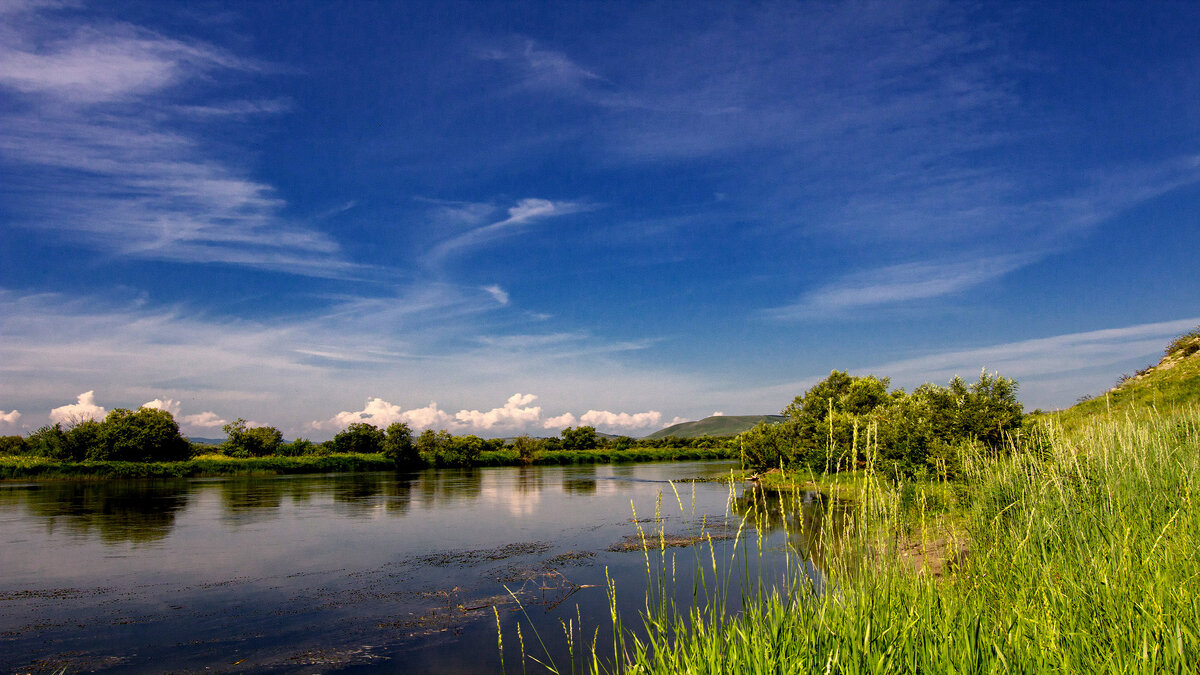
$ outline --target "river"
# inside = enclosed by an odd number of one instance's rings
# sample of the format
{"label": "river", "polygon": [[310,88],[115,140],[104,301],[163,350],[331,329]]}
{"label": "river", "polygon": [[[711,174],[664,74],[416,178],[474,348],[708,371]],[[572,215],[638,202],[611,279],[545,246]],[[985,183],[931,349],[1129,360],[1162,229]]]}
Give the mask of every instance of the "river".
{"label": "river", "polygon": [[[0,667],[5,672],[117,671],[122,672],[500,672],[499,621],[508,672],[521,672],[518,624],[527,654],[569,669],[563,623],[603,645],[611,634],[606,575],[615,582],[621,615],[632,623],[645,606],[648,557],[640,546],[642,533],[658,551],[660,524],[680,602],[690,602],[694,570],[716,559],[723,570],[748,568],[735,564],[743,488],[720,481],[735,465],[721,461],[556,467],[514,467],[394,473],[243,477],[157,481],[72,481],[0,484]],[[797,547],[779,528],[766,528],[756,567],[774,578],[782,567],[772,554]],[[687,546],[702,529],[715,537],[711,545]],[[816,516],[799,512],[812,532]],[[529,673],[541,669],[528,660]]]}

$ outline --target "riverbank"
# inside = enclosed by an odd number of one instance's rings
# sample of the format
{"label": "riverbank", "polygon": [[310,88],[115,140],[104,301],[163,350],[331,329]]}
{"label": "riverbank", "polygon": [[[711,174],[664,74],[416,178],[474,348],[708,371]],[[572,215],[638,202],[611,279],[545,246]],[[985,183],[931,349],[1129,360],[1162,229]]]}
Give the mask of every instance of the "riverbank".
{"label": "riverbank", "polygon": [[[0,456],[0,480],[33,480],[178,478],[241,475],[268,475],[386,471],[396,469],[395,464],[382,454],[332,453],[327,455],[277,456],[254,458],[236,458],[213,453],[178,462],[133,462],[99,461],[67,462],[32,456]],[[598,464],[691,460],[729,459],[737,456],[733,451],[720,448],[635,448],[626,450],[561,451],[540,453],[527,463],[537,465]],[[475,466],[518,466],[522,463],[516,451],[503,450],[483,452]]]}
{"label": "riverbank", "polygon": [[[648,639],[617,641],[622,655],[616,672],[1074,672],[1200,672],[1200,561],[1195,552],[1200,530],[1200,501],[1195,498],[1200,472],[1200,410],[1193,408],[1166,413],[1146,409],[1137,415],[1093,419],[1067,431],[1049,419],[1049,446],[1008,455],[964,457],[963,473],[946,521],[931,516],[929,495],[905,498],[906,486],[867,474],[837,478],[854,497],[841,528],[823,543],[822,571],[838,591],[811,595],[802,578],[746,598],[743,609],[731,616],[710,606],[694,608],[682,617],[669,610],[647,617]],[[915,540],[923,553],[968,551],[937,573],[904,557]],[[961,523],[962,542],[945,536]]]}

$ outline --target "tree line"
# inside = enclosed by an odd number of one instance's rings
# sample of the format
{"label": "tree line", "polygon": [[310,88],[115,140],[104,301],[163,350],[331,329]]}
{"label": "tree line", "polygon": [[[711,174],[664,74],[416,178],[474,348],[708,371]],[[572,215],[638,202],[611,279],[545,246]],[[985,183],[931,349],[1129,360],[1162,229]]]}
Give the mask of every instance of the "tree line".
{"label": "tree line", "polygon": [[85,419],[66,426],[60,423],[44,426],[26,437],[17,435],[0,437],[0,455],[31,455],[61,461],[104,461],[159,462],[182,461],[201,454],[217,453],[236,458],[320,455],[340,453],[383,454],[401,468],[473,466],[485,451],[514,451],[521,462],[532,462],[540,453],[648,448],[704,448],[728,446],[730,439],[698,438],[635,439],[624,436],[612,438],[599,435],[593,426],[566,427],[558,437],[536,438],[524,435],[511,439],[485,439],[475,435],[453,435],[445,430],[425,430],[416,435],[406,423],[396,422],[382,429],[368,422],[353,423],[326,442],[314,442],[302,437],[286,443],[279,429],[269,426],[251,426],[242,418],[224,425],[225,440],[217,446],[194,444],[181,435],[178,424],[169,411],[147,408],[132,410],[117,408],[101,420]]}

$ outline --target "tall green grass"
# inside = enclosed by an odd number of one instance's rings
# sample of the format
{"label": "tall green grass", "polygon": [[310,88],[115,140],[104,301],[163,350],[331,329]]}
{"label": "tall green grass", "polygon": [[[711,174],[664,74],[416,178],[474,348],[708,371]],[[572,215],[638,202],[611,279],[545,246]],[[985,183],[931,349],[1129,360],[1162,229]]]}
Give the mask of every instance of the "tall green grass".
{"label": "tall green grass", "polygon": [[[583,665],[592,672],[688,673],[1183,673],[1200,672],[1200,530],[1197,487],[1200,476],[1200,408],[1095,420],[1069,432],[1049,427],[1046,441],[991,456],[980,449],[965,449],[957,531],[924,517],[926,511],[905,498],[905,486],[876,478],[869,468],[852,506],[838,512],[842,522],[819,533],[788,533],[822,551],[820,562],[828,582],[814,593],[797,560],[763,580],[765,551],[752,526],[770,512],[749,510],[737,542],[742,556],[732,569],[743,578],[731,584],[729,567],[719,564],[720,548],[710,540],[695,548],[698,573],[693,606],[677,608],[667,597],[669,554],[647,534],[645,550],[650,589],[644,614],[635,626],[613,609],[614,645],[594,646]],[[931,548],[961,557],[935,574],[926,554]],[[740,593],[740,611],[726,611],[730,592]]]}

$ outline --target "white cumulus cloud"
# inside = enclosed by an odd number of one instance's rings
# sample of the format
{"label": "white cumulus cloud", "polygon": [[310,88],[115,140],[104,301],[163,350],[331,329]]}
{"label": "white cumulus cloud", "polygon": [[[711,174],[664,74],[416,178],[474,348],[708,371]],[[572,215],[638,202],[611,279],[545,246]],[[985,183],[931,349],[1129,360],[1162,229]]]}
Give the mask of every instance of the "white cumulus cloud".
{"label": "white cumulus cloud", "polygon": [[541,406],[529,406],[537,397],[536,395],[516,393],[508,399],[504,406],[485,412],[474,410],[462,410],[455,414],[456,421],[475,429],[489,430],[496,426],[505,427],[521,427],[539,422],[541,415]]}
{"label": "white cumulus cloud", "polygon": [[139,407],[144,408],[163,410],[168,412],[173,416],[178,416],[181,408],[180,402],[173,399],[161,399],[157,398],[153,400],[144,403]]}
{"label": "white cumulus cloud", "polygon": [[0,411],[0,425],[15,425],[21,416],[21,413],[15,409],[10,412],[5,413],[4,411]]}
{"label": "white cumulus cloud", "polygon": [[66,424],[72,424],[87,420],[99,420],[104,418],[108,411],[95,403],[93,389],[78,395],[76,403],[64,405],[53,409],[49,412],[49,417],[52,422]]}
{"label": "white cumulus cloud", "polygon": [[659,425],[661,421],[661,413],[653,410],[639,413],[615,413],[608,411],[589,410],[581,416],[580,421],[585,424],[596,427],[642,428]]}
{"label": "white cumulus cloud", "polygon": [[312,426],[319,429],[341,430],[353,423],[368,423],[380,428],[385,428],[393,423],[402,422],[415,429],[421,429],[437,427],[444,428],[452,425],[455,419],[437,406],[436,402],[431,402],[428,406],[405,411],[402,407],[377,397],[370,397],[363,409],[358,411],[343,411],[323,422],[313,422]]}
{"label": "white cumulus cloud", "polygon": [[543,428],[548,429],[562,428],[574,426],[578,421],[574,414],[568,412],[561,415],[546,419],[543,424]]}
{"label": "white cumulus cloud", "polygon": [[228,421],[220,417],[212,411],[206,411],[198,414],[188,415],[180,418],[184,425],[190,427],[212,428],[223,427]]}

